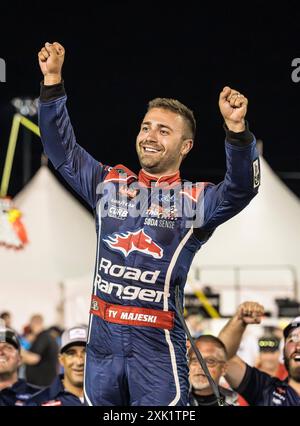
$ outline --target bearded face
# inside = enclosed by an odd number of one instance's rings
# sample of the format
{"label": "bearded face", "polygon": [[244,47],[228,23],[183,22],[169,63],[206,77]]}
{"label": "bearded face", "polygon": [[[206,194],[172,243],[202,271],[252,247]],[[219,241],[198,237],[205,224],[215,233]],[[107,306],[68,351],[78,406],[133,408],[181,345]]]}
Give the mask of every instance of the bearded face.
{"label": "bearded face", "polygon": [[285,345],[284,356],[284,360],[286,368],[289,374],[289,377],[298,383],[300,383],[300,326],[299,328],[292,330],[286,339]]}

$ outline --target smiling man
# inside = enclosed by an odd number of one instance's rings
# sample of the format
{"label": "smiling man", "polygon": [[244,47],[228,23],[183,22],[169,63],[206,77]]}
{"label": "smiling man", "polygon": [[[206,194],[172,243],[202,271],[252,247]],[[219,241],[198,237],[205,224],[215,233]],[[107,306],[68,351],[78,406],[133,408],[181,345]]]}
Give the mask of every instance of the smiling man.
{"label": "smiling man", "polygon": [[49,387],[44,389],[34,397],[29,405],[50,406],[82,406],[84,401],[83,392],[84,370],[87,336],[87,327],[81,326],[79,327],[74,327],[67,330],[62,334],[59,358],[59,364],[64,368],[64,373],[58,376]]}
{"label": "smiling man", "polygon": [[284,352],[284,363],[289,375],[289,384],[297,393],[299,397],[299,406],[300,404],[300,317],[296,317],[284,330],[285,343]]}
{"label": "smiling man", "polygon": [[12,329],[6,328],[0,328],[0,406],[22,406],[26,404],[34,394],[36,394],[40,389],[39,387],[29,384],[24,379],[18,379],[18,370],[22,362],[20,351],[20,343],[16,334]]}
{"label": "smiling man", "polygon": [[143,120],[140,131],[137,137],[136,148],[140,163],[143,169],[152,175],[157,177],[174,175],[178,172],[182,159],[186,156],[193,146],[193,141],[196,128],[195,120],[192,112],[178,101],[171,99],[157,98],[149,102],[148,107],[148,111]]}
{"label": "smiling man", "polygon": [[[46,43],[38,55],[40,68],[44,76],[39,103],[39,125],[44,149],[53,164],[66,180],[94,209],[98,238],[87,352],[85,382],[85,401],[90,405],[186,405],[189,389],[185,334],[176,312],[175,289],[179,286],[180,300],[183,304],[183,292],[189,268],[195,254],[213,233],[216,227],[240,212],[257,193],[259,184],[259,163],[255,139],[245,120],[248,102],[245,96],[230,87],[224,87],[219,96],[219,108],[225,122],[227,170],[224,181],[217,185],[206,183],[187,183],[181,180],[179,169],[182,161],[193,147],[196,125],[193,112],[179,101],[172,99],[158,98],[150,102],[136,140],[136,148],[141,168],[137,175],[123,165],[110,167],[98,162],[77,143],[66,106],[66,95],[61,73],[65,54],[64,48],[58,43]],[[112,150],[117,146],[110,142]]]}

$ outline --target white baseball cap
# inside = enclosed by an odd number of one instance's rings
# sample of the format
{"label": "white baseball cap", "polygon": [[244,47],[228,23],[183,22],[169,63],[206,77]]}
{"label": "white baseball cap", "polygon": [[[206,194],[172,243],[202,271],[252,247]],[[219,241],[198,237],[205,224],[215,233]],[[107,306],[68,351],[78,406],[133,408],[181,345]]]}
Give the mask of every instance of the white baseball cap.
{"label": "white baseball cap", "polygon": [[76,326],[78,327],[73,327],[64,331],[61,337],[61,341],[60,352],[61,353],[67,350],[68,347],[75,345],[86,345],[87,341],[88,328],[85,326]]}
{"label": "white baseball cap", "polygon": [[285,339],[287,338],[291,330],[296,328],[300,327],[300,316],[294,318],[284,329],[283,331]]}

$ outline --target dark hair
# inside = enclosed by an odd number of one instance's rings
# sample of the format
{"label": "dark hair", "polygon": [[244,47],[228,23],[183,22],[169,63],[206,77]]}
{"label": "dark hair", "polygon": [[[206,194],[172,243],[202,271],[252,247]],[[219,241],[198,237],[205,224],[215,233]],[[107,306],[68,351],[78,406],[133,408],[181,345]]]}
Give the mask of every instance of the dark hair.
{"label": "dark hair", "polygon": [[[224,353],[227,360],[227,352],[226,348],[224,344],[218,337],[211,335],[202,335],[195,340],[196,346],[198,342],[211,343],[220,348]],[[194,352],[194,351],[192,347],[189,349],[188,356],[189,360],[191,356]]]}
{"label": "dark hair", "polygon": [[194,139],[196,130],[196,121],[194,116],[193,111],[177,100],[169,98],[156,98],[148,102],[148,111],[153,108],[159,108],[169,110],[182,116],[186,124],[187,132],[184,137]]}
{"label": "dark hair", "polygon": [[11,316],[10,312],[6,311],[5,311],[1,313],[0,316],[1,319],[4,319]]}

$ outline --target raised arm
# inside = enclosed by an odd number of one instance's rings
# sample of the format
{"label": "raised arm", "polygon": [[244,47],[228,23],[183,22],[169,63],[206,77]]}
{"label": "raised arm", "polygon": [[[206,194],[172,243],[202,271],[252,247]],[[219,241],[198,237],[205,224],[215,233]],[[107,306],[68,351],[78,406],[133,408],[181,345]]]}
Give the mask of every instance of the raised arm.
{"label": "raised arm", "polygon": [[96,190],[97,186],[103,179],[106,173],[106,168],[83,149],[76,141],[73,129],[66,106],[67,99],[61,73],[65,55],[65,51],[62,45],[56,42],[52,44],[48,43],[38,52],[39,65],[44,76],[44,80],[41,85],[41,91],[39,103],[39,124],[44,150],[54,166],[62,175],[72,188],[88,202],[92,208],[95,208],[97,200]]}
{"label": "raised arm", "polygon": [[40,68],[44,76],[44,84],[47,86],[57,84],[61,82],[62,78],[62,67],[64,62],[65,54],[65,50],[63,46],[57,42],[51,44],[47,42],[42,48],[38,54],[38,57]]}
{"label": "raised arm", "polygon": [[228,356],[228,360],[225,378],[233,389],[238,389],[244,378],[248,367],[242,359],[235,355],[240,345],[243,334],[248,324],[259,324],[264,313],[263,306],[255,302],[243,302],[238,308],[236,313],[223,328],[220,332],[218,337],[222,340],[226,348]]}
{"label": "raised arm", "polygon": [[228,358],[229,359],[235,355],[240,345],[243,334],[248,324],[259,324],[264,314],[264,310],[263,306],[256,302],[248,302],[248,301],[241,304],[238,308],[236,313],[226,324],[220,332],[218,337],[222,340],[226,347]]}
{"label": "raised arm", "polygon": [[248,124],[245,120],[248,102],[247,98],[235,90],[226,86],[219,95],[219,108],[224,120],[224,127],[226,135],[225,141],[226,163],[226,172],[224,180],[219,185],[208,184],[205,189],[204,196],[204,220],[200,229],[206,236],[205,240],[209,237],[217,226],[223,223],[241,211],[251,200],[257,194],[260,181],[260,171],[258,153],[256,149],[256,141],[254,135],[249,131]]}

